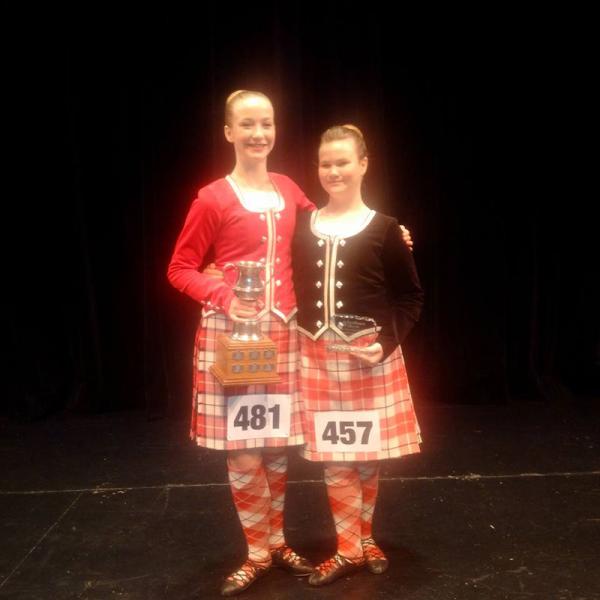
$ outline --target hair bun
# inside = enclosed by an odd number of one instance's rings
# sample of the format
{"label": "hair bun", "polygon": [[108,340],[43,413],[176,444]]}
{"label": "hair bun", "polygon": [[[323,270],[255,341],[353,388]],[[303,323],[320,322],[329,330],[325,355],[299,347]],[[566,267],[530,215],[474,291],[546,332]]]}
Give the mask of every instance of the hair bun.
{"label": "hair bun", "polygon": [[237,95],[242,94],[246,92],[246,90],[240,89],[233,92],[228,96],[226,100],[226,104],[229,104]]}
{"label": "hair bun", "polygon": [[364,139],[364,137],[360,129],[356,126],[352,124],[345,124],[341,126],[343,127],[343,128],[351,130],[357,133],[360,137]]}

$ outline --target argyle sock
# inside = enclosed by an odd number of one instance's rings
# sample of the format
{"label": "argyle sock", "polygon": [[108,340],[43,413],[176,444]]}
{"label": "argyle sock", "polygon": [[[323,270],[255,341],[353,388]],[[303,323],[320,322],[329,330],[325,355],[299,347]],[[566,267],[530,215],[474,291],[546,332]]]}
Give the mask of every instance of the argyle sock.
{"label": "argyle sock", "polygon": [[361,484],[362,492],[361,523],[361,539],[372,538],[372,521],[378,492],[379,472],[379,462],[362,462],[357,464],[357,469]]}
{"label": "argyle sock", "polygon": [[262,465],[257,468],[242,470],[236,468],[235,461],[229,457],[227,462],[229,480],[234,502],[248,546],[248,558],[259,563],[270,563],[269,540],[269,527],[270,494],[266,474]]}
{"label": "argyle sock", "polygon": [[279,547],[285,544],[284,531],[284,508],[288,460],[287,452],[284,450],[280,452],[263,451],[263,462],[269,486],[271,499],[269,515],[270,529],[269,545],[271,550]]}
{"label": "argyle sock", "polygon": [[338,553],[348,558],[353,559],[362,557],[361,536],[361,514],[362,498],[360,482],[358,472],[353,463],[325,463],[324,472],[324,478],[337,535]]}

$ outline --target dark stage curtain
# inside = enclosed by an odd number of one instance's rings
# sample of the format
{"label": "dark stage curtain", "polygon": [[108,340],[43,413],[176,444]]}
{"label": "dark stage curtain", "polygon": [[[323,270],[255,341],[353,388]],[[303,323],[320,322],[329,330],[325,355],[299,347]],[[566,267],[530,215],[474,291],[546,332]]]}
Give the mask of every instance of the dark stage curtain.
{"label": "dark stage curtain", "polygon": [[478,30],[427,30],[411,37],[414,22],[391,20],[382,11],[340,15],[332,8],[306,14],[298,2],[248,17],[207,8],[202,20],[176,27],[169,19],[148,29],[138,23],[89,31],[87,21],[32,46],[11,95],[20,106],[19,192],[14,201],[15,215],[3,226],[10,248],[8,305],[4,313],[9,352],[2,404],[5,414],[33,419],[63,409],[92,412],[143,407],[150,416],[186,414],[190,403],[192,344],[200,307],[168,286],[165,274],[171,250],[197,188],[231,170],[233,155],[222,135],[224,99],[234,88],[263,89],[275,103],[279,137],[269,167],[292,176],[318,204],[323,202],[315,167],[319,133],[330,124],[352,122],[363,128],[371,152],[364,196],[373,207],[393,215],[410,228],[416,244],[414,253],[426,293],[426,305],[421,321],[406,342],[405,353],[417,401],[482,403],[542,399],[551,402],[597,393],[600,358],[596,250],[588,200],[569,184],[558,204],[549,198],[573,157],[558,140],[566,74],[549,47],[542,53],[524,32],[510,31],[511,43],[482,24]]}

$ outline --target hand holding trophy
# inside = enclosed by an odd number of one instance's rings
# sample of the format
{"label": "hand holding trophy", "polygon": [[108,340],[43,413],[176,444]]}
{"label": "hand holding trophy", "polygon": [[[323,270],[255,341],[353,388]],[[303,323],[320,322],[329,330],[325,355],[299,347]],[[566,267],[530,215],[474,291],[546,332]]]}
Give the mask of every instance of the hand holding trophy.
{"label": "hand holding trophy", "polygon": [[[215,364],[209,368],[223,386],[274,383],[281,381],[276,371],[277,354],[275,343],[269,338],[261,333],[259,321],[251,318],[245,319],[239,318],[234,320],[232,335],[223,335],[218,338]],[[232,290],[240,301],[257,301],[264,293],[264,284],[260,276],[264,267],[263,263],[252,261],[240,261],[234,265],[229,263],[226,268],[236,267],[238,271],[238,279]]]}

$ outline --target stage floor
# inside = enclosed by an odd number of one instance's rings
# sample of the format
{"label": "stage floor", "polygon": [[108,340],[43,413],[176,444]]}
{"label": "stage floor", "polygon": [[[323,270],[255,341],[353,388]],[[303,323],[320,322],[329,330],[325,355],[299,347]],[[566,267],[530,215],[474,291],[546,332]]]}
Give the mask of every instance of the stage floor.
{"label": "stage floor", "polygon": [[[274,570],[239,597],[252,599],[431,600],[510,599],[587,600],[600,597],[600,400],[586,399],[565,406],[526,403],[497,406],[417,406],[424,437],[422,454],[382,463],[383,479],[374,521],[374,535],[390,559],[390,570],[378,577],[365,571],[324,588],[311,588],[305,580]],[[123,412],[90,416],[59,414],[34,424],[0,421],[0,598],[20,600],[105,599],[217,599],[222,579],[244,559],[245,545],[228,488],[223,454],[194,447],[188,440],[187,420],[148,420],[143,412]],[[286,514],[288,543],[316,562],[329,556],[334,551],[334,533],[318,464],[304,462],[292,450]]]}

